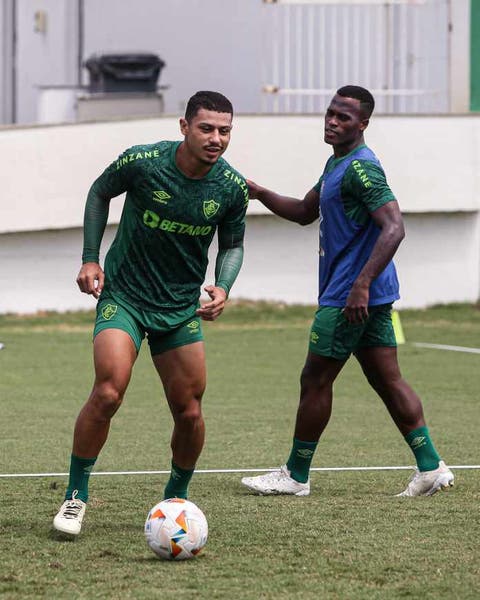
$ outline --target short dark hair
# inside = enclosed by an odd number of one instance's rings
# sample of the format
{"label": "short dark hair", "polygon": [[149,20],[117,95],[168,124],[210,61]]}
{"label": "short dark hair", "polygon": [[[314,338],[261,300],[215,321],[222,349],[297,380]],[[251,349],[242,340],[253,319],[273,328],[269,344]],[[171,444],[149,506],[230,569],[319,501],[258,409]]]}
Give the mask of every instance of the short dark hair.
{"label": "short dark hair", "polygon": [[225,96],[220,93],[212,91],[198,91],[188,101],[185,113],[185,118],[188,122],[194,117],[200,109],[204,109],[221,113],[230,113],[233,117],[233,107],[230,101]]}
{"label": "short dark hair", "polygon": [[356,99],[360,101],[360,107],[362,112],[366,118],[369,118],[373,112],[375,105],[375,101],[371,93],[365,88],[359,86],[353,85],[347,85],[338,89],[336,93],[341,96],[344,97]]}

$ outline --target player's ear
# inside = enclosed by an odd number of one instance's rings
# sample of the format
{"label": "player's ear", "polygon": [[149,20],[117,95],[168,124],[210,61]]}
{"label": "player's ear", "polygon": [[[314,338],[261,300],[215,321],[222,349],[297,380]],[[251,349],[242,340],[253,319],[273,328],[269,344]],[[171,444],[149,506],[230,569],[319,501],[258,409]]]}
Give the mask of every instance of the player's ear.
{"label": "player's ear", "polygon": [[369,123],[369,119],[367,117],[366,119],[362,119],[360,125],[360,130],[363,131],[367,128]]}
{"label": "player's ear", "polygon": [[180,126],[180,130],[183,135],[187,135],[188,131],[188,121],[184,118],[180,118],[179,122]]}

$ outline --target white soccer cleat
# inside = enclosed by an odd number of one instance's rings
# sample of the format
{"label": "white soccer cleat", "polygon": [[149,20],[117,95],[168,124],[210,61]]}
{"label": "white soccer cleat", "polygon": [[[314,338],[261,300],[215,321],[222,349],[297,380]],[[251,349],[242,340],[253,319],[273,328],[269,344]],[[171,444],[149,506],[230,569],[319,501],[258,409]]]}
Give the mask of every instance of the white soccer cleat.
{"label": "white soccer cleat", "polygon": [[442,460],[436,470],[420,472],[417,468],[412,476],[409,483],[404,491],[396,495],[397,497],[430,496],[441,490],[447,490],[454,485],[454,475]]}
{"label": "white soccer cleat", "polygon": [[310,494],[310,479],[305,483],[298,482],[292,478],[286,465],[282,465],[279,469],[260,476],[242,478],[241,483],[252,491],[262,495],[276,495],[281,494],[301,496],[306,496]]}
{"label": "white soccer cleat", "polygon": [[86,503],[74,497],[70,500],[66,500],[62,505],[53,522],[53,527],[58,531],[67,534],[75,536],[80,533],[83,519],[86,507]]}

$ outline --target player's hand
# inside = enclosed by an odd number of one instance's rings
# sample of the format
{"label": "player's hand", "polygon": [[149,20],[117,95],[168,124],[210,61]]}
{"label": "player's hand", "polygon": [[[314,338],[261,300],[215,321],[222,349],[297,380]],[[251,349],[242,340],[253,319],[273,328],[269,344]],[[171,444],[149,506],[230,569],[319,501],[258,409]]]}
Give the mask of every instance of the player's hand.
{"label": "player's hand", "polygon": [[94,262],[88,262],[83,264],[78,275],[76,280],[80,290],[84,293],[92,295],[98,299],[103,288],[105,276],[103,271],[99,264]]}
{"label": "player's hand", "polygon": [[204,303],[196,312],[196,314],[206,321],[213,321],[218,318],[224,309],[227,298],[227,293],[223,288],[210,285],[204,288],[210,297],[211,301]]}
{"label": "player's hand", "polygon": [[346,305],[343,312],[348,321],[353,324],[365,322],[368,318],[369,287],[356,285],[354,284],[347,298]]}
{"label": "player's hand", "polygon": [[263,188],[254,182],[248,179],[246,179],[247,187],[248,185],[249,198],[252,199],[258,199],[259,194]]}

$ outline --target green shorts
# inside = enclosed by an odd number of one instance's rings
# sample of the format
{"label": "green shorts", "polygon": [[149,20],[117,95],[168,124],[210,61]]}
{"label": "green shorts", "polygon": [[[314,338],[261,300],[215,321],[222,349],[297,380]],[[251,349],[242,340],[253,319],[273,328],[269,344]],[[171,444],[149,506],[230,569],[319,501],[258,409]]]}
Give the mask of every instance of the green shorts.
{"label": "green shorts", "polygon": [[358,324],[352,324],[347,321],[341,308],[326,306],[319,307],[315,315],[310,334],[309,349],[312,353],[340,360],[345,360],[358,349],[368,347],[396,347],[397,345],[391,317],[392,304],[381,305],[369,307],[369,316],[366,322]]}
{"label": "green shorts", "polygon": [[93,337],[105,329],[121,329],[130,335],[138,352],[143,339],[147,336],[151,354],[154,356],[174,348],[204,340],[201,323],[201,319],[194,314],[198,306],[196,304],[185,309],[156,313],[139,310],[124,301],[120,302],[110,297],[106,297],[99,300],[96,311],[96,319]]}

